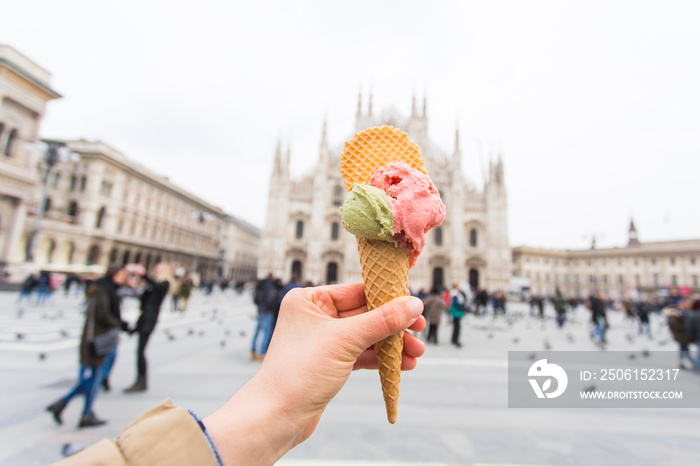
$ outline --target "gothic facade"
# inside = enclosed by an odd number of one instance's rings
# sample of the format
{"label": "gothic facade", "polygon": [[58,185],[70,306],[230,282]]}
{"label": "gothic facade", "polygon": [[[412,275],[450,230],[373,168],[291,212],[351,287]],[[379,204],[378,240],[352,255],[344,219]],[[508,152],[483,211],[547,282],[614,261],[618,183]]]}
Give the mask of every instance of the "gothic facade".
{"label": "gothic facade", "polygon": [[[507,196],[502,158],[490,163],[488,178],[480,190],[465,176],[458,132],[455,137],[455,149],[450,156],[430,140],[425,99],[420,112],[414,97],[411,115],[407,118],[391,108],[377,114],[373,112],[371,95],[365,112],[360,95],[356,117],[355,134],[371,126],[389,125],[400,129],[419,145],[428,172],[436,185],[447,208],[447,215],[443,224],[429,232],[425,248],[416,265],[409,273],[409,287],[414,290],[436,286],[448,286],[454,282],[494,291],[508,289],[511,273],[511,252],[508,235]],[[317,284],[362,281],[355,237],[342,228],[340,208],[347,193],[340,174],[339,162],[342,146],[332,149],[329,143],[324,122],[316,167],[313,171],[297,179],[290,178],[291,157],[288,149],[284,155],[280,143],[275,153],[264,229],[262,234],[258,276],[272,274],[285,280],[294,276]]]}

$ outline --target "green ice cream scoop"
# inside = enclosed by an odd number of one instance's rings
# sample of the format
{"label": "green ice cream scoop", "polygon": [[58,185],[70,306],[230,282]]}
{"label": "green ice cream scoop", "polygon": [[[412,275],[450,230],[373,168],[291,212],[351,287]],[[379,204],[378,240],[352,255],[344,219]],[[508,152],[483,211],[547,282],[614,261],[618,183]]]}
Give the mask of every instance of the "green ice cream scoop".
{"label": "green ice cream scoop", "polygon": [[373,239],[396,242],[393,237],[394,221],[390,206],[388,202],[387,195],[383,190],[367,184],[356,183],[341,209],[343,227],[352,234],[369,239]]}

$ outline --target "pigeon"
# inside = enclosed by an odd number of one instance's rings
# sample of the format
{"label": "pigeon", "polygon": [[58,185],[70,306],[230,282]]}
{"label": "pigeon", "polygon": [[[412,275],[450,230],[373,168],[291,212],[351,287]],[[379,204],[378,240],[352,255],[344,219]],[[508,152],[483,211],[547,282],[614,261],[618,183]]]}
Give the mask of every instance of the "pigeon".
{"label": "pigeon", "polygon": [[636,355],[634,354],[630,354],[628,357],[628,359],[632,360],[636,359]]}
{"label": "pigeon", "polygon": [[65,330],[60,330],[60,335],[65,338],[68,337],[69,337],[69,333]]}
{"label": "pigeon", "polygon": [[44,360],[46,358],[46,354],[44,353],[39,353],[38,358],[39,356],[39,360]]}
{"label": "pigeon", "polygon": [[548,340],[544,340],[543,343],[543,347],[544,345],[545,350],[551,350],[551,345],[549,341]]}
{"label": "pigeon", "polygon": [[574,336],[570,333],[569,332],[566,336],[567,341],[570,343],[574,343],[575,341],[575,340]]}
{"label": "pigeon", "polygon": [[17,333],[16,335],[16,339],[19,340],[20,340],[24,339],[24,335],[21,333]]}
{"label": "pigeon", "polygon": [[490,339],[492,339],[494,335],[492,334],[494,333],[490,333],[486,336]]}
{"label": "pigeon", "polygon": [[245,337],[246,336],[246,332],[244,331],[240,331],[239,334],[241,337]]}
{"label": "pigeon", "polygon": [[220,344],[221,347],[224,348],[225,348],[226,344],[226,341],[224,340],[222,340]]}
{"label": "pigeon", "polygon": [[581,391],[589,393],[596,391],[596,387],[595,385],[591,385],[591,386],[586,387]]}
{"label": "pigeon", "polygon": [[519,341],[519,340],[517,337],[513,339],[513,343],[518,343]]}
{"label": "pigeon", "polygon": [[194,335],[194,333],[195,333],[193,329],[189,329],[188,331],[188,335]]}
{"label": "pigeon", "polygon": [[175,336],[171,334],[168,334],[168,339],[172,341],[176,340],[175,339]]}
{"label": "pigeon", "polygon": [[649,350],[645,349],[642,352],[642,356],[646,358],[650,357],[650,353]]}

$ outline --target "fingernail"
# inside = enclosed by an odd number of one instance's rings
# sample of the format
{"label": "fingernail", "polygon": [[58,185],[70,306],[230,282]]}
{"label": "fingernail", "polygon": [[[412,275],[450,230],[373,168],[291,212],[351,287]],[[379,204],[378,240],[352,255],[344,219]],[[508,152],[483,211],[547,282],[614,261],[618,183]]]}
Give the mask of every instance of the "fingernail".
{"label": "fingernail", "polygon": [[423,310],[423,302],[419,299],[414,297],[410,299],[409,299],[407,303],[407,305],[412,314],[413,317],[417,317],[421,315]]}

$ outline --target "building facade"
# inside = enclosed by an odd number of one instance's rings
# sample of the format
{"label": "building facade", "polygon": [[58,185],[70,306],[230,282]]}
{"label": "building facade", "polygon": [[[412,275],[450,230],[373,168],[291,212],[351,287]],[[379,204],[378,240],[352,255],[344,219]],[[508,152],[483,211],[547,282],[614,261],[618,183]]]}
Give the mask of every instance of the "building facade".
{"label": "building facade", "polygon": [[[8,281],[21,281],[28,273],[44,270],[57,272],[102,273],[111,264],[141,263],[148,268],[161,261],[173,263],[202,278],[247,281],[255,278],[260,234],[259,229],[188,192],[101,142],[78,140],[52,142],[68,149],[75,157],[69,161],[57,161],[47,164],[45,154],[30,148],[28,142],[36,143],[39,138],[39,128],[46,102],[60,96],[48,86],[49,74],[9,46],[0,46],[0,145],[4,151],[0,157],[0,270]],[[31,236],[36,238],[28,249]]]}
{"label": "building facade", "polygon": [[605,292],[608,297],[615,299],[644,299],[679,289],[685,294],[700,294],[700,240],[686,240],[642,243],[638,240],[636,228],[631,222],[628,246],[612,248],[593,248],[581,250],[554,250],[526,247],[513,247],[513,277],[524,278],[529,287],[529,292],[536,295],[552,296],[557,288],[567,296],[584,298],[599,290]]}
{"label": "building facade", "polygon": [[50,87],[50,73],[10,46],[0,44],[0,271],[6,271],[22,240],[27,220],[27,211],[35,193],[39,190],[40,180],[37,174],[35,153],[27,149],[27,143],[38,139],[40,124],[48,102],[61,96]]}
{"label": "building facade", "polygon": [[[483,189],[478,189],[464,176],[458,131],[455,138],[454,152],[449,157],[429,139],[425,99],[421,113],[417,107],[414,96],[411,115],[407,118],[391,108],[377,114],[373,112],[371,94],[366,112],[360,95],[356,117],[355,134],[371,126],[389,125],[400,129],[419,145],[427,170],[439,191],[447,209],[446,219],[442,225],[429,232],[425,248],[416,266],[411,269],[408,280],[411,289],[445,286],[455,282],[470,284],[473,289],[504,290],[508,288],[511,274],[511,255],[507,227],[507,194],[502,160],[492,162]],[[340,158],[342,144],[331,150],[324,123],[315,170],[295,180],[290,177],[291,154],[278,145],[271,175],[266,220],[261,239],[259,276],[271,274],[286,280],[294,276],[316,284],[361,281],[361,274],[355,237],[342,228],[340,208],[347,194],[340,173]]]}

